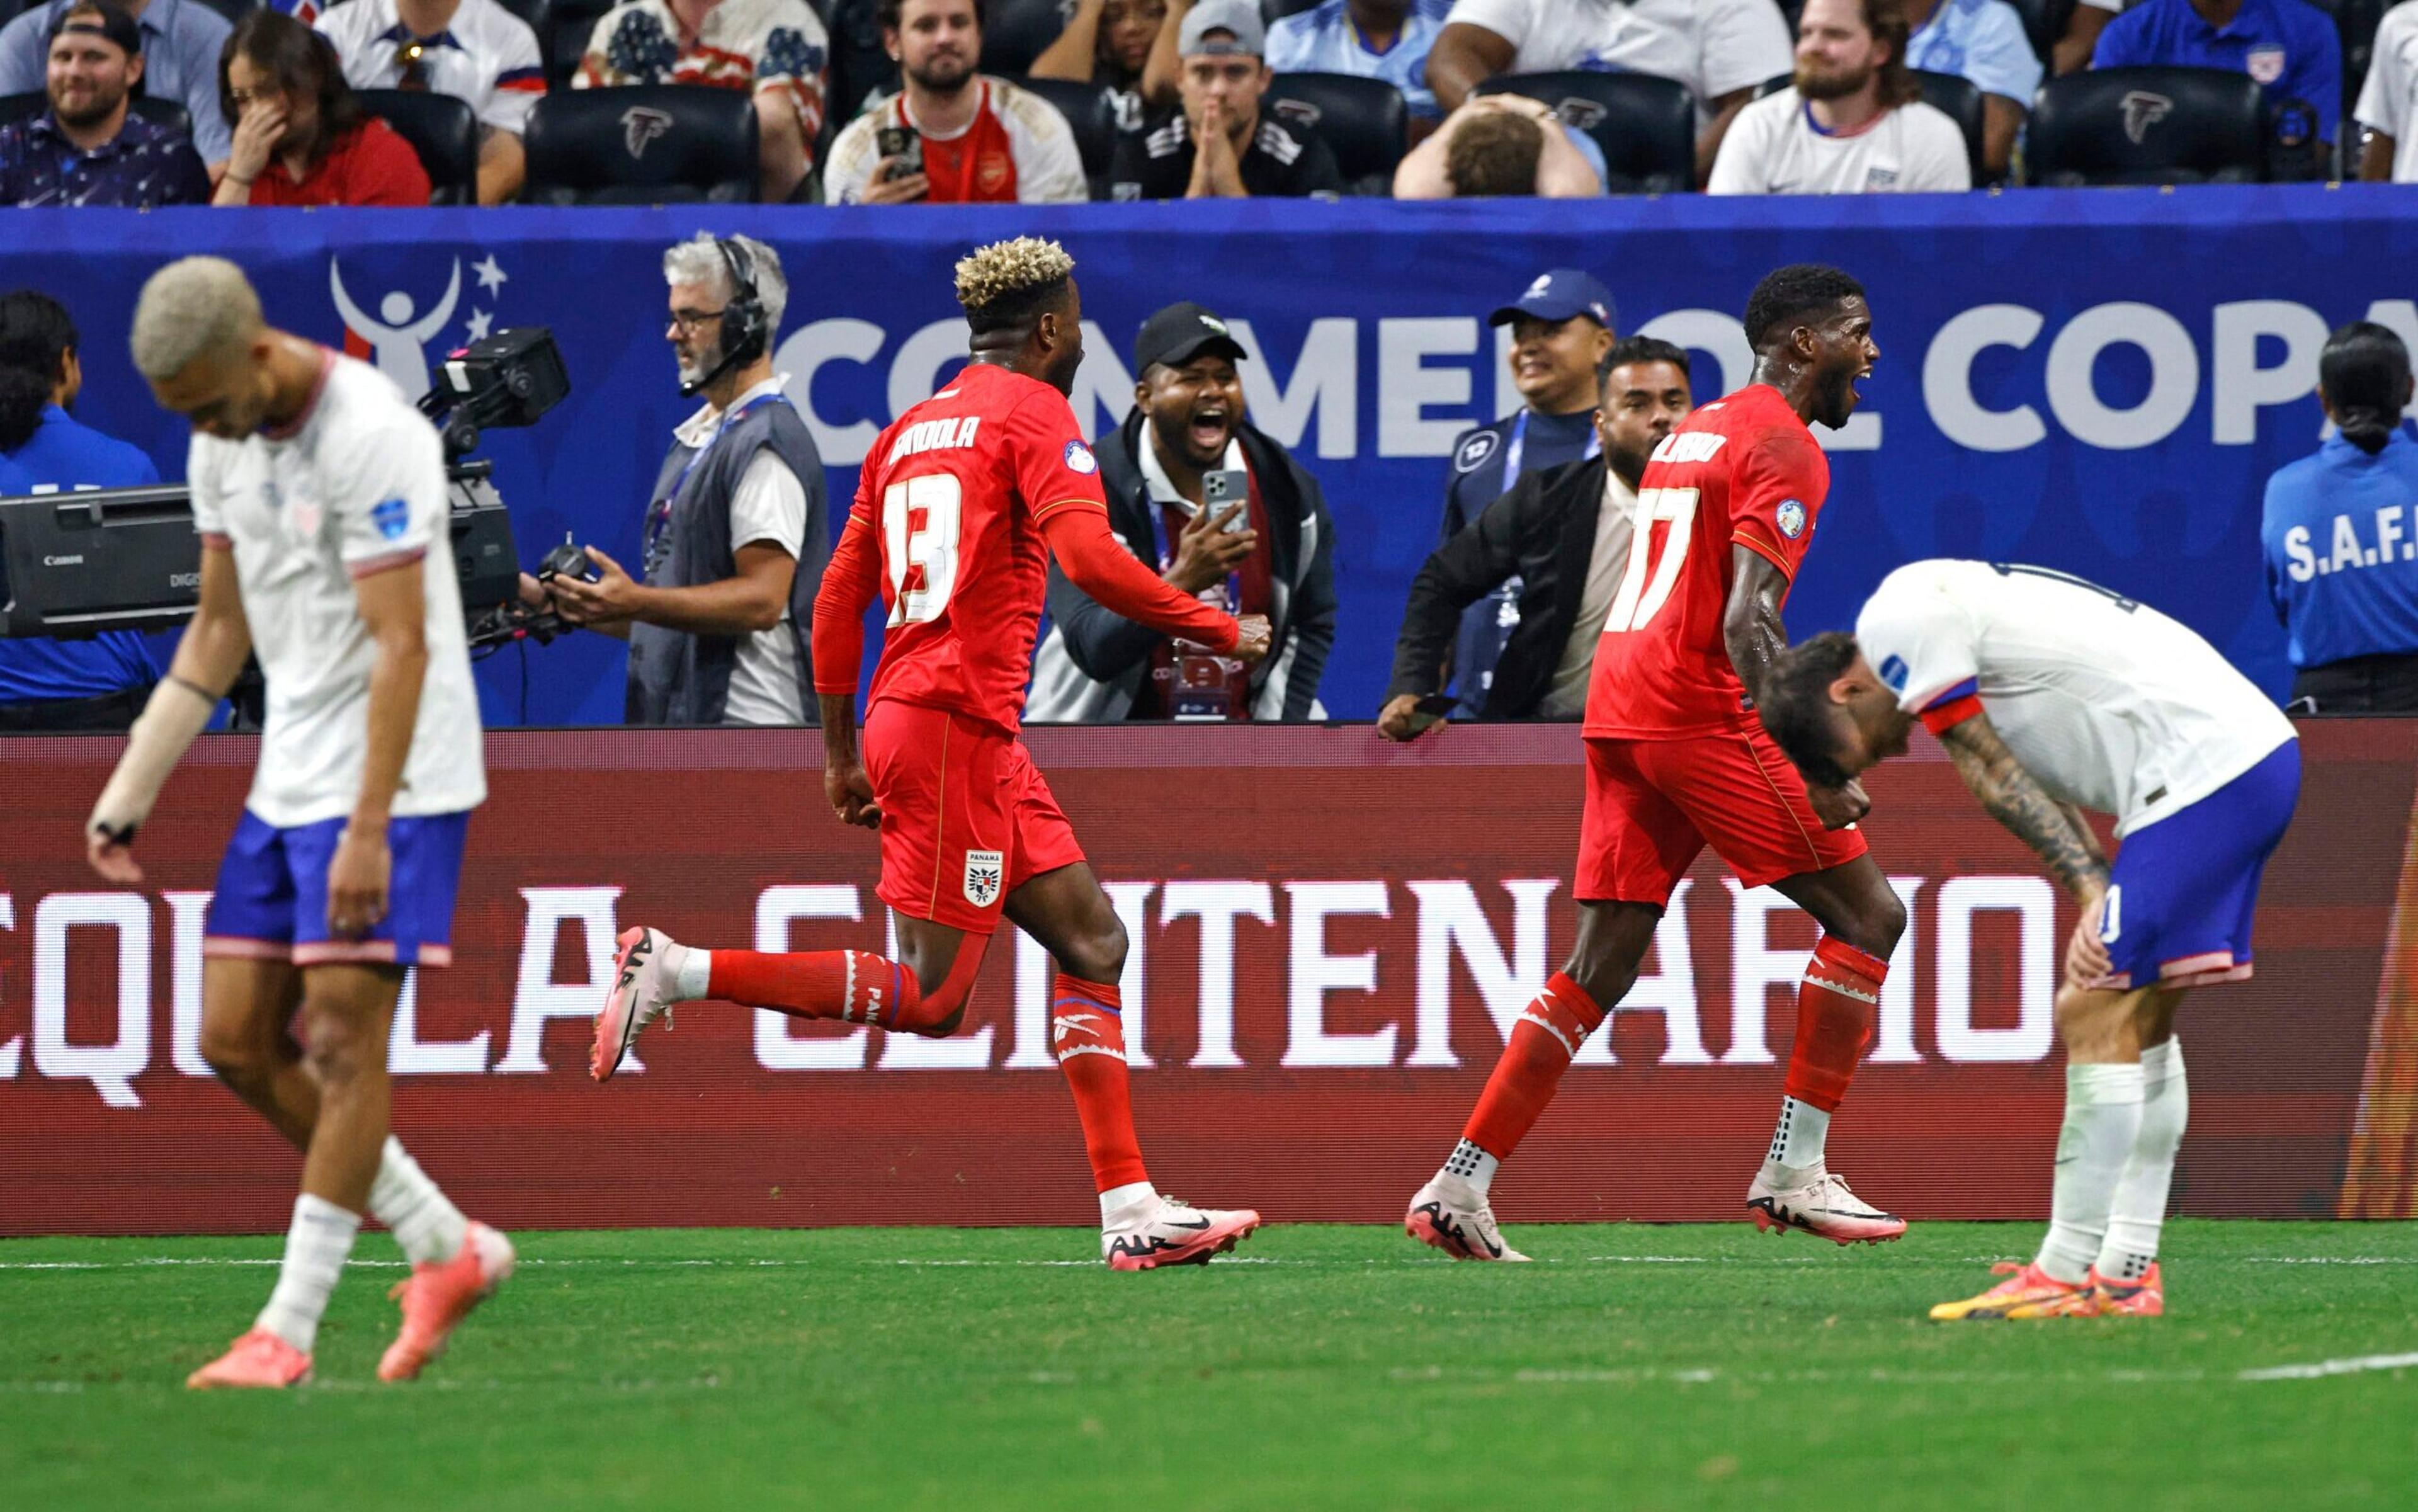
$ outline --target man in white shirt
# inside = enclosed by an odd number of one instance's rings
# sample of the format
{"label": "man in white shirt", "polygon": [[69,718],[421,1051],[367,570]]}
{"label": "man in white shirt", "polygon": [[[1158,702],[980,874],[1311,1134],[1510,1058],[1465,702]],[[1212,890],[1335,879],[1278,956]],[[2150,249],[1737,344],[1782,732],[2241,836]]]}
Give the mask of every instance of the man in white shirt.
{"label": "man in white shirt", "polygon": [[631,725],[754,725],[812,724],[817,703],[807,686],[812,604],[830,549],[824,477],[813,442],[771,360],[788,290],[776,252],[752,237],[720,238],[702,233],[666,251],[670,339],[684,396],[703,395],[705,405],[678,428],[646,512],[641,579],[591,544],[586,551],[594,573],[523,580],[523,601],[632,643],[625,717]]}
{"label": "man in white shirt", "polygon": [[304,1153],[301,1184],[275,1291],[252,1330],[187,1382],[191,1387],[285,1387],[308,1380],[318,1322],[366,1213],[388,1224],[411,1260],[401,1334],[378,1366],[384,1381],[413,1379],[466,1314],[511,1273],[513,1250],[501,1235],[463,1216],[389,1135],[389,1031],[406,970],[450,964],[450,926],[469,814],[485,797],[479,719],[449,531],[446,475],[436,432],[375,369],[264,324],[255,292],[232,262],[198,256],[169,265],[145,283],[133,318],[132,357],[161,404],[193,423],[188,472],[201,561],[198,610],[87,823],[87,855],[99,874],[120,886],[142,881],[130,848],[169,773],[253,652],[268,677],[268,712],[255,777],[216,883],[205,924],[201,1052],[221,1077]]}
{"label": "man in white shirt", "polygon": [[1854,193],[1967,191],[1971,187],[1970,160],[1963,132],[1950,116],[1924,102],[1904,60],[1909,28],[1900,0],[1808,0],[1800,19],[1793,85],[1742,109],[1723,143],[1706,191],[1715,194]]}
{"label": "man in white shirt", "polygon": [[1762,83],[1789,69],[1789,50],[1785,22],[1769,0],[1458,0],[1429,54],[1428,79],[1444,111],[1457,110],[1477,84],[1499,74],[1580,69],[1648,73],[1685,84],[1697,102],[1696,174],[1700,182],[1708,174],[1730,120]]}
{"label": "man in white shirt", "polygon": [[1010,82],[976,72],[983,43],[980,12],[974,0],[882,0],[880,10],[885,47],[901,68],[902,92],[863,113],[838,134],[828,156],[823,189],[827,204],[987,203],[1069,203],[1088,200],[1089,188],[1072,130],[1053,105]]}
{"label": "man in white shirt", "polygon": [[[2035,1259],[1984,1294],[1933,1308],[1936,1320],[2160,1314],[2164,1306],[2156,1246],[2188,1101],[2173,1016],[2185,988],[2250,976],[2254,915],[2263,869],[2288,824],[2300,787],[2298,741],[2284,714],[2199,635],[2135,600],[2043,568],[1933,559],[1892,572],[1860,611],[1855,635],[1821,634],[1783,654],[1763,688],[1762,720],[1812,781],[1844,780],[1904,750],[1918,717],[1937,738],[1987,811],[2041,856],[2080,910],[2054,1014],[2069,1058],[2065,1123],[2058,1145],[2051,1227]],[[2121,847],[2111,868],[2083,809],[2113,814]]]}
{"label": "man in white shirt", "polygon": [[2418,0],[2407,0],[2385,13],[2375,35],[2369,68],[2353,113],[2364,134],[2358,176],[2367,182],[2418,182],[2418,130],[2413,130],[2413,105],[2418,105]]}
{"label": "man in white shirt", "polygon": [[453,96],[473,107],[481,126],[478,175],[478,203],[492,206],[516,198],[527,175],[522,141],[529,111],[546,88],[536,36],[528,24],[493,0],[352,0],[324,12],[315,25],[335,46],[347,82],[355,88],[421,90]]}

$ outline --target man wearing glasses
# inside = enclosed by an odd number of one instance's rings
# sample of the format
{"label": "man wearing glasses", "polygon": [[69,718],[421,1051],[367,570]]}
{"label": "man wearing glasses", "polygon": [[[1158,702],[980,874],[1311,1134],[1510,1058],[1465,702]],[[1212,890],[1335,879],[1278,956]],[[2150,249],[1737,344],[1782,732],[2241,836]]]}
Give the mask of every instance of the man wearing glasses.
{"label": "man wearing glasses", "polygon": [[772,353],[788,291],[777,256],[769,246],[746,236],[719,239],[703,232],[666,250],[664,265],[669,292],[667,327],[683,395],[704,397],[704,406],[679,427],[646,511],[643,566],[635,577],[598,548],[588,546],[589,573],[522,580],[523,602],[631,643],[625,720],[635,725],[798,725],[814,722],[808,629],[830,547],[824,476],[815,445],[773,365]]}
{"label": "man wearing glasses", "polygon": [[546,89],[537,38],[528,23],[493,0],[353,0],[325,11],[315,25],[336,46],[347,82],[357,89],[398,89],[449,94],[472,106],[481,127],[477,196],[481,205],[505,204],[517,196],[527,174],[522,140],[529,110]]}

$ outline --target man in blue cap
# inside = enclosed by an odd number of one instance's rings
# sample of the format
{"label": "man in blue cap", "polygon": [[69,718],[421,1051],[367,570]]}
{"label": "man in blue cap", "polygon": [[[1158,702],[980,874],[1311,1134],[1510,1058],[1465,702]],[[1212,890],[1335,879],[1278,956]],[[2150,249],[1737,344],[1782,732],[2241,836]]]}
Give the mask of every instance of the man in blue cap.
{"label": "man in blue cap", "polygon": [[[1581,269],[1554,268],[1537,276],[1515,300],[1492,312],[1490,326],[1512,326],[1511,373],[1524,405],[1511,417],[1463,433],[1453,447],[1439,540],[1449,542],[1524,475],[1599,454],[1594,417],[1599,402],[1597,367],[1615,341],[1616,315],[1611,294],[1599,281]],[[1523,581],[1516,576],[1464,611],[1453,656],[1453,687],[1460,700],[1458,717],[1478,718],[1504,645],[1517,625]]]}

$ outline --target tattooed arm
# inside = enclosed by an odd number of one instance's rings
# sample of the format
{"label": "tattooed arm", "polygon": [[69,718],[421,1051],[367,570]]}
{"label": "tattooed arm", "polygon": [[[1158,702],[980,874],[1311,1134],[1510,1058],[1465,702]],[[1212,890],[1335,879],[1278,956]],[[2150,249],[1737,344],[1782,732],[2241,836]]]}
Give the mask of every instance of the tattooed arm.
{"label": "tattooed arm", "polygon": [[2110,871],[2095,833],[2076,810],[2052,797],[2008,749],[1984,712],[1977,712],[1939,735],[1962,779],[1992,817],[2021,839],[2043,859],[2060,886],[2088,910],[2107,889]]}

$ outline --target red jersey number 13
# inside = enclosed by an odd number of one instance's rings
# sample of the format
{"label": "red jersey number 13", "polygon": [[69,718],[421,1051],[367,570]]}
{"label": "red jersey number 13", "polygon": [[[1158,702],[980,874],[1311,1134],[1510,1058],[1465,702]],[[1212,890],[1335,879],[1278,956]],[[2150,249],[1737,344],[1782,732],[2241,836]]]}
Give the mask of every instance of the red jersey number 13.
{"label": "red jersey number 13", "polygon": [[962,495],[960,481],[953,474],[938,473],[914,477],[890,484],[884,491],[881,514],[884,562],[893,590],[893,605],[887,623],[891,628],[935,619],[944,611],[954,588],[957,568]]}
{"label": "red jersey number 13", "polygon": [[[1691,543],[1699,500],[1699,489],[1671,487],[1643,489],[1638,495],[1631,536],[1631,550],[1626,573],[1607,619],[1604,634],[1644,630],[1666,603],[1678,579]],[[1658,559],[1654,555],[1654,544],[1659,535],[1662,546]],[[1668,527],[1658,533],[1657,525]]]}

